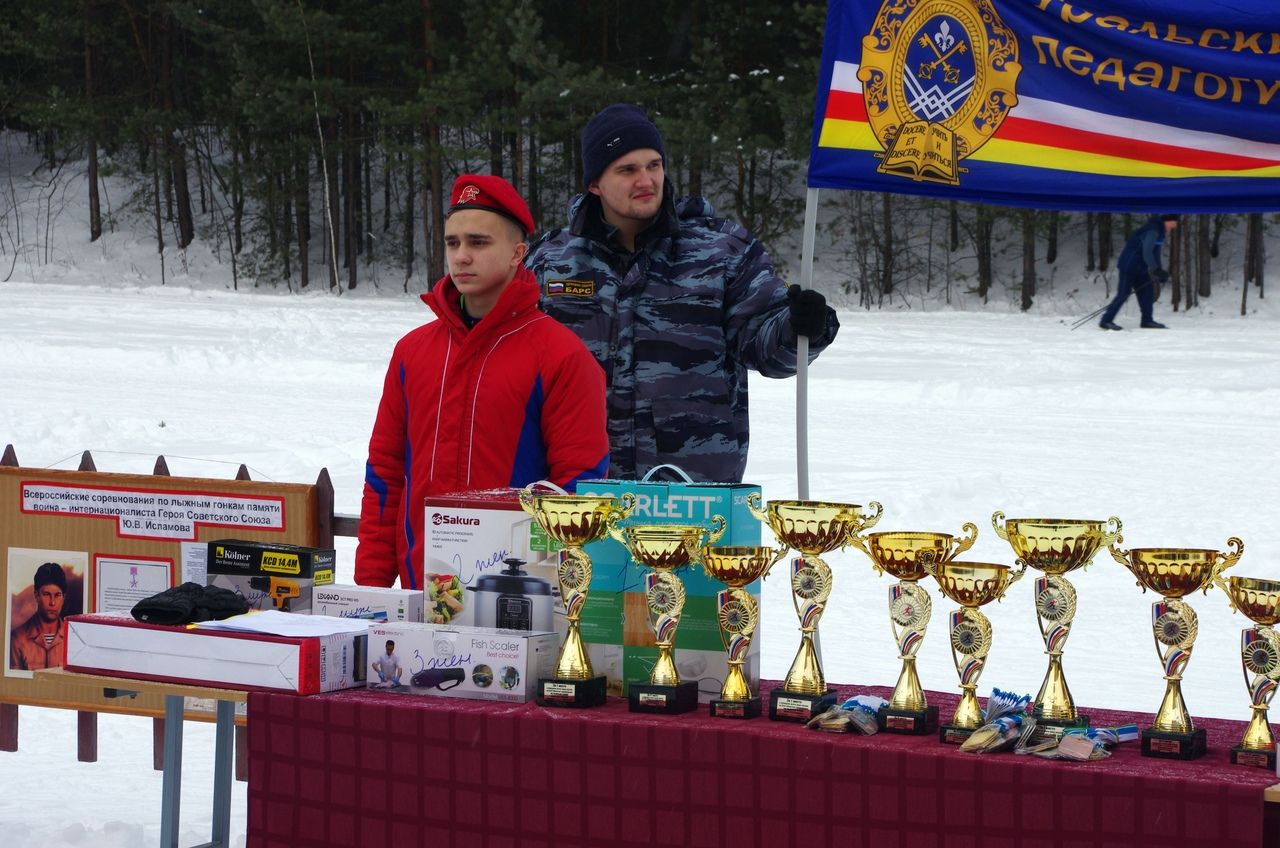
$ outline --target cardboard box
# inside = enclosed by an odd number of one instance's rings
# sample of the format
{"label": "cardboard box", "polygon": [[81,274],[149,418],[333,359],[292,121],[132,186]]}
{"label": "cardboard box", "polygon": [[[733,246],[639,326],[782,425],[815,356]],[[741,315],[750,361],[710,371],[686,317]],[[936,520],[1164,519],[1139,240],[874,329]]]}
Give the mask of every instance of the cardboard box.
{"label": "cardboard box", "polygon": [[67,619],[64,666],[68,670],[113,676],[236,689],[265,689],[310,694],[363,686],[367,664],[367,632],[335,632],[325,635],[299,637],[145,624],[135,621],[127,612],[72,616]]}
{"label": "cardboard box", "polygon": [[[610,694],[625,695],[629,681],[647,681],[658,653],[648,618],[643,579],[648,570],[636,563],[621,543],[608,537],[583,548],[593,561],[593,579],[582,615],[581,632],[595,671],[607,675]],[[636,507],[620,527],[636,524],[670,524],[710,526],[715,515],[722,515],[727,523],[719,545],[760,545],[762,525],[746,508],[748,494],[761,491],[758,485],[645,481],[594,480],[580,482],[577,493],[620,496],[628,491],[636,495]],[[699,681],[699,701],[706,703],[718,696],[727,672],[727,660],[719,629],[716,595],[726,587],[709,577],[699,565],[677,571],[686,589],[686,600],[675,641],[675,659],[680,677]],[[758,625],[743,670],[754,690],[759,684],[760,629]],[[758,580],[745,588],[759,601],[760,584]]]}
{"label": "cardboard box", "polygon": [[[532,630],[551,630],[564,615],[558,588],[559,545],[546,537],[537,523],[520,507],[517,489],[508,488],[426,497],[424,522],[425,622],[454,626],[477,626]],[[505,561],[513,558],[523,560],[518,575]]]}
{"label": "cardboard box", "polygon": [[284,544],[227,539],[208,542],[207,584],[231,590],[243,596],[251,609],[277,609],[288,612],[308,613],[312,611],[313,587],[333,584],[336,555],[333,548],[323,549]]}
{"label": "cardboard box", "polygon": [[347,618],[360,618],[378,622],[395,621],[407,621],[421,623],[424,619],[424,591],[397,588],[333,584],[313,588],[312,613]]}
{"label": "cardboard box", "polygon": [[[536,697],[538,679],[552,674],[560,641],[554,632],[536,632],[410,623],[372,624],[369,631],[370,647],[367,676],[369,688],[398,693],[516,702],[522,703]],[[395,644],[388,660],[388,642]]]}

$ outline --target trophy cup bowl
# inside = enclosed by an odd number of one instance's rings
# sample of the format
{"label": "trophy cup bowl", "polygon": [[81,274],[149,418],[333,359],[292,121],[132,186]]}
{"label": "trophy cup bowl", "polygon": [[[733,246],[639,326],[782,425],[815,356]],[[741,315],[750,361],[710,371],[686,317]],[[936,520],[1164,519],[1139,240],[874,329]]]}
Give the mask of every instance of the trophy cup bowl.
{"label": "trophy cup bowl", "polygon": [[1255,626],[1244,629],[1241,634],[1241,662],[1246,686],[1251,696],[1251,717],[1239,744],[1231,749],[1231,762],[1238,765],[1263,768],[1274,773],[1276,766],[1276,750],[1275,739],[1266,714],[1280,680],[1280,634],[1271,627],[1280,621],[1280,581],[1234,576],[1223,582],[1219,576],[1215,581],[1226,593],[1232,608],[1252,621]]}
{"label": "trophy cup bowl", "polygon": [[977,538],[977,526],[966,522],[963,537],[937,532],[889,531],[851,537],[851,541],[868,555],[877,573],[887,573],[900,581],[889,588],[889,614],[891,627],[902,661],[901,671],[888,704],[876,714],[880,730],[913,735],[931,733],[938,728],[938,708],[928,704],[916,670],[916,655],[922,643],[931,616],[932,604],[927,591],[917,583],[930,575],[925,564],[948,561],[970,547]]}
{"label": "trophy cup bowl", "polygon": [[1225,591],[1228,595],[1232,607],[1258,625],[1270,626],[1280,622],[1280,581],[1233,576],[1226,581]]}
{"label": "trophy cup bowl", "polygon": [[728,656],[728,671],[718,699],[712,699],[710,706],[710,716],[722,718],[747,719],[760,716],[762,709],[760,696],[753,694],[749,682],[742,670],[759,618],[759,603],[744,587],[767,574],[773,565],[784,557],[789,549],[785,546],[775,550],[764,546],[708,546],[703,549],[701,561],[707,576],[726,585],[727,589],[717,594],[718,618],[722,641]]}
{"label": "trophy cup bowl", "polygon": [[942,593],[961,607],[949,614],[949,634],[953,658],[960,680],[961,696],[951,720],[939,729],[939,740],[948,744],[962,744],[983,722],[982,709],[976,696],[977,681],[983,671],[992,640],[992,628],[989,620],[978,608],[991,602],[1001,600],[1010,586],[1022,577],[1026,570],[1025,562],[1017,572],[1006,565],[982,562],[964,562],[953,560],[933,564],[926,556],[926,567],[937,582]]}
{"label": "trophy cup bowl", "polygon": [[1029,567],[1051,575],[1062,575],[1088,565],[1098,550],[1118,538],[1122,526],[1120,520],[1113,516],[1106,521],[1046,518],[1004,518],[1004,513],[997,511],[992,518],[993,526],[999,536],[1009,542],[1017,558],[1027,563]]}
{"label": "trophy cup bowl", "polygon": [[805,556],[818,556],[847,544],[850,537],[876,524],[882,512],[881,504],[873,501],[867,505],[874,511],[869,517],[861,515],[862,505],[814,501],[786,500],[769,501],[763,513],[758,509],[758,495],[754,501],[757,506],[748,505],[753,514],[770,528],[778,539]]}
{"label": "trophy cup bowl", "polygon": [[581,547],[604,537],[617,521],[629,515],[635,504],[635,496],[628,492],[619,497],[534,492],[532,485],[519,491],[520,505],[539,525],[548,536],[563,545],[566,550],[557,571],[561,599],[566,607],[567,631],[559,652],[552,677],[538,680],[537,702],[547,706],[589,707],[604,705],[607,695],[606,677],[595,674],[580,634],[580,619],[592,577],[592,563]]}
{"label": "trophy cup bowl", "polygon": [[943,594],[962,607],[973,609],[1001,598],[1009,586],[1022,576],[1022,571],[1015,572],[1007,565],[979,562],[962,562],[952,560],[932,565],[931,572]]}
{"label": "trophy cup bowl", "polygon": [[1041,739],[1068,727],[1088,727],[1088,719],[1077,712],[1062,668],[1062,655],[1076,611],[1076,589],[1064,575],[1088,565],[1100,547],[1113,543],[1120,535],[1123,523],[1114,516],[1105,521],[1081,519],[1042,518],[1005,518],[1004,513],[997,510],[991,518],[996,533],[1010,544],[1018,560],[1048,576],[1036,580],[1034,601],[1038,624],[1049,660],[1047,671],[1033,706]]}
{"label": "trophy cup bowl", "polygon": [[747,498],[747,508],[756,519],[769,526],[779,540],[802,555],[802,559],[792,563],[791,578],[793,605],[800,621],[801,644],[781,687],[774,689],[770,697],[770,719],[804,722],[834,706],[837,692],[827,686],[815,642],[818,623],[832,591],[832,572],[820,555],[847,544],[878,521],[884,509],[874,500],[867,505],[872,513],[863,516],[861,505],[803,500],[774,500],[762,508],[760,494],[753,492]]}
{"label": "trophy cup bowl", "polygon": [[1243,542],[1232,536],[1228,541],[1229,552],[1194,548],[1136,548],[1125,552],[1112,542],[1109,549],[1114,559],[1130,571],[1144,592],[1149,589],[1164,597],[1152,605],[1152,629],[1156,650],[1164,668],[1166,690],[1151,727],[1144,729],[1141,735],[1141,753],[1145,756],[1178,759],[1195,759],[1206,753],[1206,735],[1203,728],[1196,729],[1183,697],[1180,684],[1198,633],[1198,618],[1194,610],[1183,598],[1199,589],[1207,590],[1216,583],[1222,587],[1221,572],[1234,565],[1243,553]]}
{"label": "trophy cup bowl", "polygon": [[648,622],[659,652],[647,682],[630,682],[628,686],[629,706],[632,712],[684,713],[696,709],[698,701],[698,681],[681,681],[673,656],[674,644],[686,597],[683,582],[673,572],[688,565],[700,562],[703,548],[723,537],[726,521],[721,515],[715,515],[710,528],[691,525],[632,525],[622,529],[616,520],[611,520],[608,533],[624,545],[636,563],[650,570],[644,578]]}

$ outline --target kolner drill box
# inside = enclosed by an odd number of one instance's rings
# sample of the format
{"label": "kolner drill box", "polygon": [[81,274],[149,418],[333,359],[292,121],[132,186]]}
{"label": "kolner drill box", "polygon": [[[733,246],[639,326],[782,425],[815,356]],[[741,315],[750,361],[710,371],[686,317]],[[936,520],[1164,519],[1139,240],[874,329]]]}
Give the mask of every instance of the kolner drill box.
{"label": "kolner drill box", "polygon": [[284,544],[224,539],[208,542],[207,584],[231,590],[243,596],[251,609],[276,609],[287,612],[310,613],[313,608],[313,587],[334,584],[335,549],[321,549]]}

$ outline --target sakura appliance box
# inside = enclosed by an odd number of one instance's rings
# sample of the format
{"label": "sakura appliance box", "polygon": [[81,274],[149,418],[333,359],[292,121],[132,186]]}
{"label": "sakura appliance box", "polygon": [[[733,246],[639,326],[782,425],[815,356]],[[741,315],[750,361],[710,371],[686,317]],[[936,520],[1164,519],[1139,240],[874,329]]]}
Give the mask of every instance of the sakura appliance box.
{"label": "sakura appliance box", "polygon": [[373,623],[369,629],[370,646],[367,677],[369,689],[400,693],[523,703],[535,697],[538,678],[551,676],[559,646],[559,639],[555,633],[425,624]]}
{"label": "sakura appliance box", "polygon": [[64,667],[71,671],[221,688],[274,690],[310,694],[363,686],[365,681],[368,621],[321,616],[299,616],[271,610],[215,622],[170,626],[139,623],[127,611],[70,616],[66,623]]}

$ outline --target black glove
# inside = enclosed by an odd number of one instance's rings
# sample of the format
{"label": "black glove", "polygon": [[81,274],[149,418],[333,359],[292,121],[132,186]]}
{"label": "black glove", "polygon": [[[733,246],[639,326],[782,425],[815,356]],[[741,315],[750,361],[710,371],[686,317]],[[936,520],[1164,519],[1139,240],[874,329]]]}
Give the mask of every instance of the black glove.
{"label": "black glove", "polygon": [[137,621],[155,624],[178,625],[214,619],[219,620],[248,611],[248,605],[240,595],[221,587],[203,586],[193,582],[187,582],[138,601],[130,612]]}
{"label": "black glove", "polygon": [[1158,269],[1151,275],[1156,282],[1162,283],[1168,281],[1170,278],[1170,273],[1164,269]]}
{"label": "black glove", "polygon": [[798,285],[793,284],[788,287],[787,295],[790,311],[790,325],[797,335],[802,335],[812,338],[820,338],[825,334],[827,325],[827,308],[825,298],[821,293],[813,289],[803,289]]}

